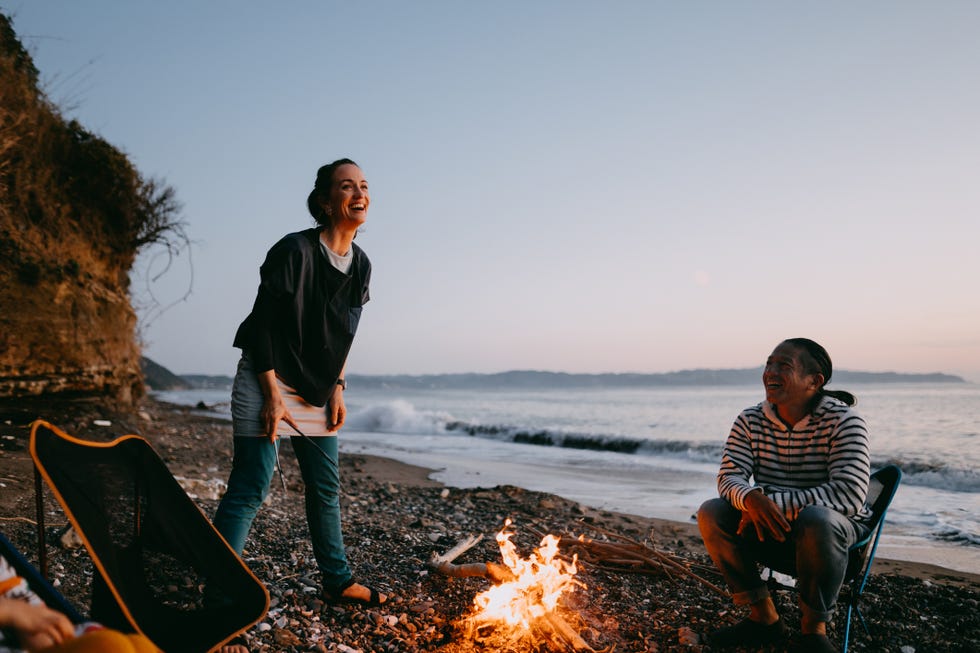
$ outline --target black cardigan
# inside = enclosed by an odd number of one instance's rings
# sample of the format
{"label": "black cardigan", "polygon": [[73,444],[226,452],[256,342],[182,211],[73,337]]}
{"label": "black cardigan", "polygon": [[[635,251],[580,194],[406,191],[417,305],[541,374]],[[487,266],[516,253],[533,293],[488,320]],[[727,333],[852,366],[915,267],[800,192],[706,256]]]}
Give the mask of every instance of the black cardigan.
{"label": "black cardigan", "polygon": [[321,250],[319,239],[320,230],[313,228],[286,235],[270,249],[260,269],[260,283],[253,309],[239,327],[233,345],[242,349],[252,360],[255,371],[259,373],[274,369],[278,377],[297,391],[304,400],[319,407],[325,404],[342,371],[357,328],[363,305],[369,300],[370,262],[366,254],[356,245],[352,243],[353,261],[347,275],[336,269]]}

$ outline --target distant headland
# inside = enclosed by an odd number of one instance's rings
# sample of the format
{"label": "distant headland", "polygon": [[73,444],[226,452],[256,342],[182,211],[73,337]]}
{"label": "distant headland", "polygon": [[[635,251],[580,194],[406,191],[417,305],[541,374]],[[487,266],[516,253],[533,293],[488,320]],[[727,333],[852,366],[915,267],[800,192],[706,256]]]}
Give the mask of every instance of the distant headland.
{"label": "distant headland", "polygon": [[[707,386],[755,385],[760,382],[762,366],[756,368],[738,369],[697,369],[663,373],[613,373],[581,374],[541,371],[511,371],[496,373],[476,373],[409,375],[348,375],[348,380],[352,387],[397,389],[415,389],[570,388],[589,388]],[[142,366],[146,385],[153,390],[220,388],[230,387],[232,380],[230,376],[190,374],[177,375],[149,359],[143,357]],[[830,386],[845,386],[851,383],[967,383],[962,377],[943,373],[920,374],[889,372],[870,372],[837,370]]]}

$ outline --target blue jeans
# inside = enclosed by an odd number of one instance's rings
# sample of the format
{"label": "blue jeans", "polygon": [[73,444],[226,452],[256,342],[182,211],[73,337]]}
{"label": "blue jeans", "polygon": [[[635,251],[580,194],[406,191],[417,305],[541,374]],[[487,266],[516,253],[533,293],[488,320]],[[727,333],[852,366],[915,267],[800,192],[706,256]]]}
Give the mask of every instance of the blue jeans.
{"label": "blue jeans", "polygon": [[744,606],[768,598],[770,592],[759,574],[758,563],[772,565],[778,570],[788,564],[795,567],[800,608],[805,618],[817,622],[830,622],[847,567],[849,548],[867,533],[867,528],[831,509],[816,505],[805,506],[792,524],[787,540],[783,543],[767,540],[760,543],[753,528],[740,535],[736,535],[742,513],[723,499],[717,498],[704,502],[698,512],[698,523],[706,549],[732,591],[735,604]]}
{"label": "blue jeans", "polygon": [[[261,389],[247,358],[243,357],[238,369],[232,394],[232,410],[234,421],[234,456],[227,489],[214,515],[213,524],[236,552],[240,555],[257,512],[268,493],[275,468],[275,445],[266,436],[253,435],[262,403]],[[327,590],[334,591],[351,578],[342,535],[339,493],[338,438],[332,436],[312,438],[294,437],[290,439],[301,471],[305,487],[305,509],[315,559]]]}

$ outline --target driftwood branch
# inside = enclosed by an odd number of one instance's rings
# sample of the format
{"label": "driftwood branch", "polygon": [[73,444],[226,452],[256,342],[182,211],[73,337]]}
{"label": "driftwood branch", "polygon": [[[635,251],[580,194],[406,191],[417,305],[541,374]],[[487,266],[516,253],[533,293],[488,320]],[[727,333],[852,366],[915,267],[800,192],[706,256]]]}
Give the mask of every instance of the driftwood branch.
{"label": "driftwood branch", "polygon": [[509,568],[503,565],[491,562],[481,563],[473,563],[458,565],[447,562],[442,562],[433,569],[442,574],[453,577],[484,577],[496,584],[507,582],[514,579],[514,575]]}
{"label": "driftwood branch", "polygon": [[455,546],[445,553],[440,555],[433,552],[431,557],[430,566],[432,561],[439,562],[451,562],[480,542],[483,538],[482,534],[471,535],[457,543]]}

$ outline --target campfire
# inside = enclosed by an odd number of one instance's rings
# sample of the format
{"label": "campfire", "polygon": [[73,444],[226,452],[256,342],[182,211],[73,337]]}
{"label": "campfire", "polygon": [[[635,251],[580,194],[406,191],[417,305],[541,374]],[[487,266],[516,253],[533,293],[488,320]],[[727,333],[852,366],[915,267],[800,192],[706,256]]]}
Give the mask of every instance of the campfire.
{"label": "campfire", "polygon": [[[458,564],[452,562],[482,540],[482,535],[468,537],[444,554],[433,553],[428,565],[435,571],[451,577],[482,577],[490,580],[493,586],[475,596],[472,614],[460,625],[465,637],[485,650],[577,652],[598,653],[581,637],[580,632],[595,633],[578,613],[568,607],[566,599],[572,592],[585,590],[587,586],[576,578],[578,564],[592,568],[662,577],[676,583],[678,576],[685,576],[728,598],[727,591],[696,575],[689,560],[660,552],[651,545],[601,528],[593,524],[589,527],[608,539],[597,540],[581,535],[560,537],[531,530],[541,537],[540,544],[528,558],[521,558],[512,540],[511,521],[507,520],[504,527],[496,537],[503,564],[493,562]],[[682,644],[690,628],[681,628]]]}
{"label": "campfire", "polygon": [[509,519],[496,537],[503,564],[481,563],[466,565],[453,565],[450,561],[478,542],[481,538],[473,538],[460,544],[447,554],[433,558],[432,564],[443,573],[454,576],[485,576],[495,583],[490,588],[474,597],[474,613],[465,619],[464,628],[468,639],[515,650],[536,650],[543,645],[555,651],[594,651],[559,612],[563,598],[577,589],[585,589],[585,584],[575,578],[577,555],[569,561],[559,556],[559,537],[546,534],[528,558],[522,558],[511,539],[515,532],[509,530],[511,523]]}

